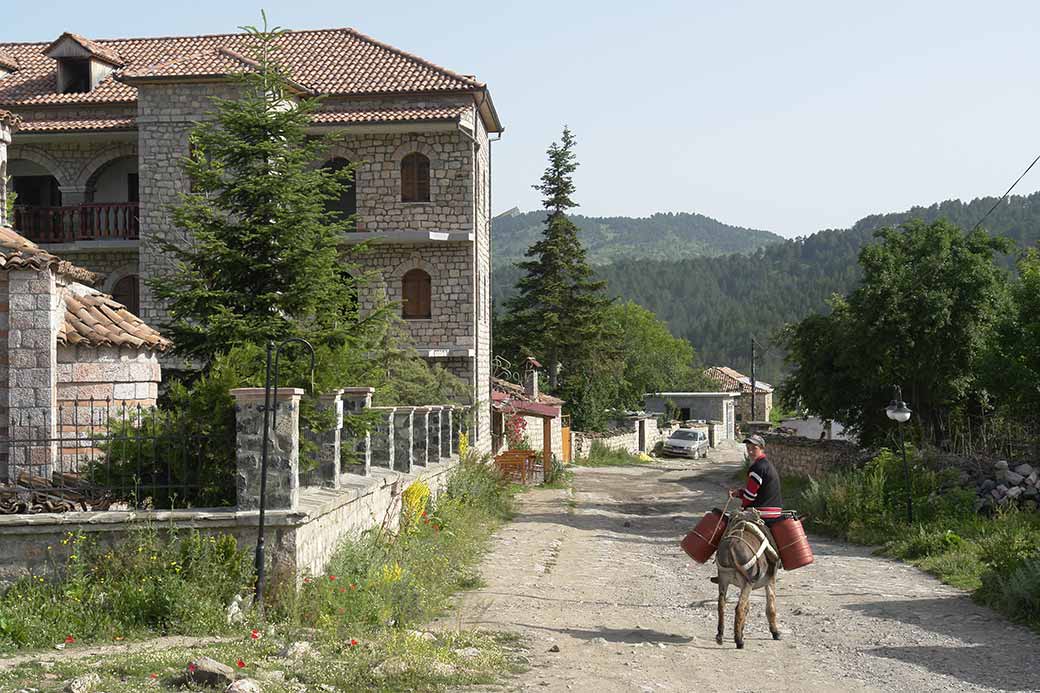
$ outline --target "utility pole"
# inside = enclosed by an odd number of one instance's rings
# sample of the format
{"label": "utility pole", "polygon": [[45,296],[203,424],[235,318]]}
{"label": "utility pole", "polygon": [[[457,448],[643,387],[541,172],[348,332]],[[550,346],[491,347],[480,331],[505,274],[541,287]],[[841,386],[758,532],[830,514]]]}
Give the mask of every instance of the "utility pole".
{"label": "utility pole", "polygon": [[755,354],[755,349],[756,343],[753,337],[751,339],[751,422],[757,421],[756,414],[756,377]]}

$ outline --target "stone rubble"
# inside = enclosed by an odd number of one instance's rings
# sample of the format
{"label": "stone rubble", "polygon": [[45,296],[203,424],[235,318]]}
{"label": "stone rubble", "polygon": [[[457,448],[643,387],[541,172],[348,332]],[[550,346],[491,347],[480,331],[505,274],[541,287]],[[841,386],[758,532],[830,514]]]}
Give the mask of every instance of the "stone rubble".
{"label": "stone rubble", "polygon": [[983,479],[976,486],[977,496],[975,506],[977,510],[989,510],[999,507],[1014,505],[1026,510],[1037,511],[1040,506],[1040,475],[1032,465],[1025,463],[1019,464],[1012,468],[1008,461],[1001,460],[994,463],[992,477]]}

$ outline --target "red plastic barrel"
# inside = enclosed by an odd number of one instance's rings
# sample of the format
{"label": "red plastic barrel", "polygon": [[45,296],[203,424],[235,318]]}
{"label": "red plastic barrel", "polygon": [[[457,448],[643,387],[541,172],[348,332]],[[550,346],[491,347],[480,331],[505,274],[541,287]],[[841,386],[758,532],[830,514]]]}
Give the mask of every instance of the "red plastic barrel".
{"label": "red plastic barrel", "polygon": [[800,520],[791,515],[786,515],[783,519],[770,526],[770,530],[776,543],[783,568],[790,571],[813,563],[814,557]]}
{"label": "red plastic barrel", "polygon": [[704,563],[710,559],[717,549],[720,541],[726,529],[727,521],[722,512],[717,509],[713,509],[703,517],[693,530],[682,540],[681,545],[684,551],[692,558],[699,563]]}

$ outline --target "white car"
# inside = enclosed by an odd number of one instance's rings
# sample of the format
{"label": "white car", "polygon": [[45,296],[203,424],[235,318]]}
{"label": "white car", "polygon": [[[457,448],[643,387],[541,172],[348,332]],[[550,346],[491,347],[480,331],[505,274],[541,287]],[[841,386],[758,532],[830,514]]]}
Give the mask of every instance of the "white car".
{"label": "white car", "polygon": [[706,457],[709,445],[706,433],[700,430],[688,429],[679,429],[663,442],[663,453],[668,456],[678,456],[696,459]]}

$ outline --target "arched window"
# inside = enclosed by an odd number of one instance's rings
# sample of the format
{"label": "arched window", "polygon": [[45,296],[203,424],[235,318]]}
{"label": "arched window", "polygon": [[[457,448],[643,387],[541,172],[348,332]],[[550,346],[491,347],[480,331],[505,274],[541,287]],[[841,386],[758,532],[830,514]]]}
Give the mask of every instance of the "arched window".
{"label": "arched window", "polygon": [[[357,210],[356,191],[355,181],[353,178],[343,189],[338,199],[329,200],[326,204],[326,210],[330,212],[337,212],[342,219],[356,214]],[[350,166],[350,162],[342,157],[336,157],[325,163],[321,168],[332,171],[340,171]]]}
{"label": "arched window", "polygon": [[403,319],[428,319],[432,318],[431,301],[431,276],[421,269],[412,269],[405,274],[402,279],[402,297],[403,301],[402,314]]}
{"label": "arched window", "polygon": [[139,316],[139,279],[138,275],[127,275],[118,280],[112,289],[112,297],[118,302],[124,305],[133,314]]}
{"label": "arched window", "polygon": [[410,153],[401,160],[401,202],[430,202],[430,160],[421,153]]}

